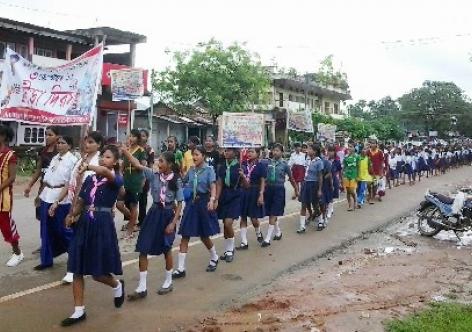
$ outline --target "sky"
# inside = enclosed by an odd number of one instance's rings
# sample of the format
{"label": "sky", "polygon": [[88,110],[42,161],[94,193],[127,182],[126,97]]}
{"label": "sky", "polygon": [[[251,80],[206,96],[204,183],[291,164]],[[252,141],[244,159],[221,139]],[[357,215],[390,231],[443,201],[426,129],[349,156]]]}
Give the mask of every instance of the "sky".
{"label": "sky", "polygon": [[234,42],[244,43],[250,51],[258,54],[263,64],[295,68],[301,73],[316,71],[321,59],[330,54],[334,55],[335,65],[347,73],[353,99],[378,99],[388,95],[396,98],[429,80],[453,81],[472,98],[472,63],[469,59],[472,55],[472,1],[462,0],[437,1],[405,0],[388,1],[384,0],[293,0],[289,1],[273,0],[154,0],[112,1],[82,0],[78,1],[58,0],[0,0],[0,16],[57,29],[69,29],[108,26],[147,35],[147,43],[137,46],[136,66],[144,68],[161,70],[172,65],[171,51],[191,49],[197,43],[214,38],[228,45]]}

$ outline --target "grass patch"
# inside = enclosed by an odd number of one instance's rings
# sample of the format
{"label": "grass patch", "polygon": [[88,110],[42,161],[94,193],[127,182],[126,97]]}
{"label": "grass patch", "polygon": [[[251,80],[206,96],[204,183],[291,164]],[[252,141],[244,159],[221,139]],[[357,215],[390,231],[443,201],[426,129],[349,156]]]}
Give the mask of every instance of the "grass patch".
{"label": "grass patch", "polygon": [[472,331],[472,306],[452,303],[434,303],[427,309],[416,314],[408,316],[401,320],[395,320],[391,321],[386,324],[386,330],[389,332],[468,332]]}

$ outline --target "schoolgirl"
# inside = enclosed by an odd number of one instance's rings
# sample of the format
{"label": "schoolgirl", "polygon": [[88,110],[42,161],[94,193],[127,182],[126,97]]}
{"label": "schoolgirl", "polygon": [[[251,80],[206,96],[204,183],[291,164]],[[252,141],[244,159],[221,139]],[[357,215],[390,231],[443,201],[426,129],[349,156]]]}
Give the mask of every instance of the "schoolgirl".
{"label": "schoolgirl", "polygon": [[179,229],[179,233],[182,237],[180,244],[180,250],[178,256],[178,267],[173,274],[174,279],[186,277],[186,273],[185,262],[188,251],[188,244],[191,237],[199,237],[210,253],[210,260],[206,270],[208,272],[212,272],[216,270],[218,263],[218,256],[214,245],[210,237],[220,232],[220,229],[215,209],[216,207],[216,175],[213,167],[205,164],[205,149],[200,144],[192,150],[193,162],[194,166],[191,166],[183,179],[184,187],[191,188],[190,192],[190,197],[186,199],[186,203]]}
{"label": "schoolgirl", "polygon": [[323,185],[323,172],[324,166],[323,162],[320,158],[321,150],[319,146],[320,145],[308,144],[307,153],[308,157],[304,183],[302,183],[299,198],[301,205],[299,228],[296,232],[300,234],[305,233],[306,229],[306,215],[307,207],[311,205],[314,213],[318,207],[319,210],[319,203],[321,198]]}
{"label": "schoolgirl", "polygon": [[428,158],[428,156],[426,150],[426,148],[423,148],[418,154],[418,169],[419,181],[424,172],[426,172],[426,176],[428,179],[429,175]]}
{"label": "schoolgirl", "polygon": [[291,155],[288,164],[291,168],[292,174],[297,185],[298,191],[300,190],[300,185],[303,181],[305,173],[305,169],[306,153],[302,152],[302,147],[300,143],[294,143],[294,151]]}
{"label": "schoolgirl", "polygon": [[128,296],[129,300],[135,300],[147,296],[147,285],[148,255],[153,255],[157,256],[163,254],[165,259],[165,279],[163,285],[158,291],[159,295],[167,294],[173,290],[172,278],[173,268],[173,261],[171,249],[175,238],[175,231],[177,222],[180,215],[183,199],[182,182],[180,176],[180,166],[176,164],[174,153],[169,150],[161,154],[158,160],[158,172],[155,174],[153,169],[143,166],[138,159],[134,158],[128,148],[122,147],[122,155],[127,158],[133,167],[143,172],[145,178],[149,183],[153,200],[153,205],[148,211],[142,225],[138,238],[135,251],[139,253],[139,283],[133,295]]}
{"label": "schoolgirl", "polygon": [[272,158],[269,162],[267,169],[266,184],[267,184],[264,197],[265,199],[265,213],[269,218],[269,224],[267,233],[265,239],[260,246],[265,247],[269,246],[274,232],[275,230],[274,241],[282,240],[282,233],[279,224],[278,217],[284,215],[285,204],[286,200],[286,193],[284,184],[287,176],[294,190],[294,196],[298,197],[298,187],[296,182],[292,175],[291,170],[287,162],[282,159],[283,153],[283,146],[280,144],[275,144],[272,149]]}
{"label": "schoolgirl", "polygon": [[328,210],[328,205],[333,203],[333,182],[331,170],[332,166],[331,161],[329,160],[325,149],[322,153],[323,169],[323,178],[322,195],[320,199],[320,215],[318,219],[318,230],[323,230],[327,226],[328,222],[327,214]]}
{"label": "schoolgirl", "polygon": [[406,151],[405,156],[405,167],[404,165],[405,172],[405,176],[409,177],[408,178],[409,185],[411,186],[414,184],[413,181],[413,156],[411,155],[411,151]]}
{"label": "schoolgirl", "polygon": [[75,222],[76,218],[80,216],[75,227],[75,233],[69,248],[68,271],[73,272],[73,291],[75,310],[71,316],[62,321],[62,326],[70,326],[86,319],[86,315],[84,303],[84,275],[92,275],[94,280],[107,285],[113,288],[114,304],[118,309],[123,304],[125,293],[123,280],[118,280],[111,275],[122,275],[122,266],[112,210],[116,202],[119,191],[123,184],[123,179],[119,172],[119,150],[114,146],[106,146],[103,151],[100,162],[101,166],[90,165],[85,162],[81,164],[80,172],[93,171],[95,175],[87,177],[80,191],[79,197],[75,202],[72,213],[67,217],[66,223],[69,227]]}
{"label": "schoolgirl", "polygon": [[398,148],[397,151],[397,171],[399,176],[402,180],[401,184],[403,185],[407,182],[406,181],[405,175],[406,177],[405,168],[405,157],[404,150],[400,148]]}
{"label": "schoolgirl", "polygon": [[260,153],[260,149],[250,148],[247,151],[247,160],[242,162],[242,168],[246,180],[247,186],[243,186],[241,193],[241,210],[240,229],[241,243],[237,250],[248,250],[247,229],[247,224],[248,218],[250,218],[255,230],[258,243],[263,243],[263,237],[260,228],[260,223],[259,219],[264,217],[264,197],[265,185],[266,167],[259,161]]}
{"label": "schoolgirl", "polygon": [[328,151],[328,158],[331,163],[331,171],[332,175],[333,191],[332,196],[333,200],[328,204],[327,211],[327,218],[328,220],[333,216],[334,212],[334,199],[339,199],[342,180],[342,161],[345,155],[344,150],[342,154],[342,160],[339,156],[338,152],[336,152],[336,147],[329,146]]}
{"label": "schoolgirl", "polygon": [[218,218],[223,221],[224,229],[224,254],[219,258],[229,263],[233,262],[234,257],[234,237],[233,222],[240,217],[241,209],[241,185],[246,185],[246,179],[244,174],[237,159],[236,150],[232,148],[227,148],[224,152],[226,162],[218,168],[216,201],[218,201],[217,212]]}

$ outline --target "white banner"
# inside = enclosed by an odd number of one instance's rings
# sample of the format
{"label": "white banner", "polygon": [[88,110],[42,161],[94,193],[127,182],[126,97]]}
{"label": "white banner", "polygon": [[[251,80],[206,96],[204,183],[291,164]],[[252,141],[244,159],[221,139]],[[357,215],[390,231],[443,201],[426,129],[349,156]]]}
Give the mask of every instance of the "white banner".
{"label": "white banner", "polygon": [[236,113],[224,112],[219,119],[219,132],[218,136],[219,140],[219,145],[222,147],[242,148],[247,147],[262,147],[264,143],[264,115],[257,113]]}
{"label": "white banner", "polygon": [[336,125],[327,124],[323,123],[318,123],[317,130],[318,128],[317,136],[319,140],[324,141],[335,141]]}
{"label": "white banner", "polygon": [[300,131],[312,133],[314,132],[313,126],[312,115],[310,111],[300,110],[299,111],[291,109],[287,109],[287,125],[289,130]]}
{"label": "white banner", "polygon": [[101,75],[103,59],[103,46],[99,45],[73,60],[57,67],[41,67],[31,63],[12,50],[7,49],[6,59],[3,65],[3,73],[0,88],[0,120],[10,121],[15,120],[36,124],[80,125],[90,124],[96,111],[96,103],[98,87],[101,83]]}
{"label": "white banner", "polygon": [[142,69],[123,69],[121,70],[110,70],[111,83],[112,99],[114,101],[134,100],[144,95],[144,75]]}

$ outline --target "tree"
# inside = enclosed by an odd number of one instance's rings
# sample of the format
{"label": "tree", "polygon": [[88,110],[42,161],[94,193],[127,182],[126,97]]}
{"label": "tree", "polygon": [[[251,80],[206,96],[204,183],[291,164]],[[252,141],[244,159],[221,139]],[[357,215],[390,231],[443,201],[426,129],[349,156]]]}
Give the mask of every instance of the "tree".
{"label": "tree", "polygon": [[349,89],[348,81],[346,73],[339,70],[335,70],[333,62],[334,55],[329,55],[320,62],[319,71],[312,75],[312,79],[317,83],[322,86],[326,87],[331,85],[332,86],[340,88],[343,90],[348,91]]}
{"label": "tree", "polygon": [[400,108],[397,102],[389,96],[387,96],[377,101],[371,101],[369,104],[371,114],[373,118],[377,118],[394,117],[399,115]]}
{"label": "tree", "polygon": [[347,108],[349,116],[359,118],[364,118],[368,117],[368,110],[367,103],[365,100],[361,99],[354,104],[348,105]]}
{"label": "tree", "polygon": [[174,68],[168,68],[153,77],[152,82],[155,91],[163,101],[171,104],[180,111],[185,112],[191,111],[193,103],[200,102],[209,110],[214,121],[224,112],[242,112],[247,111],[255,105],[265,103],[270,83],[268,75],[255,56],[238,44],[234,44],[226,48],[218,41],[212,39],[206,43],[200,43],[193,50],[184,52],[175,52],[173,57],[175,64]]}
{"label": "tree", "polygon": [[406,120],[406,125],[411,129],[422,129],[426,131],[433,130],[438,131],[441,136],[445,136],[449,130],[454,129],[451,121],[453,116],[460,118],[467,112],[470,112],[470,105],[462,90],[458,86],[452,82],[430,81],[425,81],[421,87],[415,89],[399,98],[399,102],[401,107],[400,117]]}

